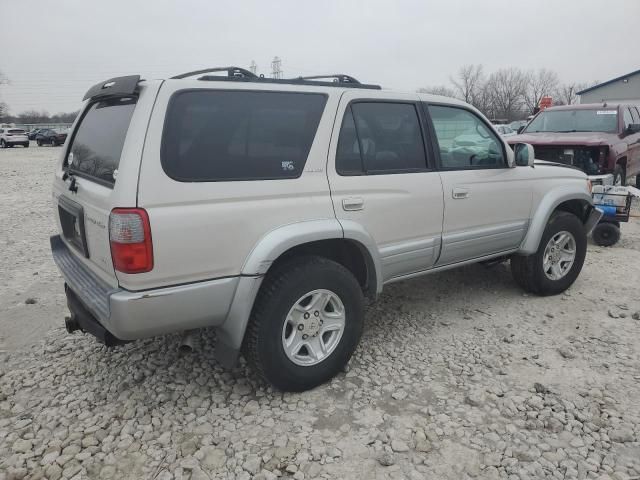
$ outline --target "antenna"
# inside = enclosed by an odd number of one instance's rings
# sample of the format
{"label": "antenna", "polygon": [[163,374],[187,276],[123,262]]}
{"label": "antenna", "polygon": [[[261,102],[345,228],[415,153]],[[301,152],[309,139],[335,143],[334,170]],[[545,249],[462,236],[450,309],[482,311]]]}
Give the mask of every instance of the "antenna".
{"label": "antenna", "polygon": [[277,79],[282,79],[281,59],[277,56],[276,55],[271,63],[272,71],[272,78]]}
{"label": "antenna", "polygon": [[255,75],[257,72],[257,65],[255,61],[253,60],[252,60],[250,65],[249,70]]}

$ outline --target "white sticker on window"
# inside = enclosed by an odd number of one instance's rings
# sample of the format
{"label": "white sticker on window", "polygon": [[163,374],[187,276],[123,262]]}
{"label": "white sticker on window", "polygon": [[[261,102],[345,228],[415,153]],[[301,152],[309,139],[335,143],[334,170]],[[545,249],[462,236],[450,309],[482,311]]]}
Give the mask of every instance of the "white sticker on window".
{"label": "white sticker on window", "polygon": [[597,110],[597,115],[614,115],[618,112],[615,110],[599,110],[598,112]]}
{"label": "white sticker on window", "polygon": [[295,169],[294,162],[292,161],[282,161],[281,163],[283,172],[284,171],[291,171]]}

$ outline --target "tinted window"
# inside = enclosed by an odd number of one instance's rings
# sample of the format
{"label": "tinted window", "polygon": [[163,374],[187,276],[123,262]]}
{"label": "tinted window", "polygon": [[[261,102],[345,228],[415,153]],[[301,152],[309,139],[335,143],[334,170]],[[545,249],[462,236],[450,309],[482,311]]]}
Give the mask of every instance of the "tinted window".
{"label": "tinted window", "polygon": [[482,168],[497,168],[506,166],[502,143],[499,139],[479,117],[467,110],[453,107],[437,106],[428,106],[437,138],[442,167],[457,169]]}
{"label": "tinted window", "polygon": [[634,123],[639,124],[640,124],[640,113],[637,108],[638,107],[630,107],[631,111],[634,121]]}
{"label": "tinted window", "polygon": [[426,159],[421,129],[416,109],[413,104],[390,103],[385,102],[367,103],[359,103],[351,104],[351,109],[345,113],[338,144],[336,167],[338,172],[345,175],[421,171],[426,170]]}
{"label": "tinted window", "polygon": [[324,95],[274,92],[221,91],[189,91],[179,93],[171,100],[163,133],[162,156],[162,165],[168,175],[179,181],[247,180],[295,178],[301,175],[327,99]]}
{"label": "tinted window", "polygon": [[[93,103],[83,117],[74,135],[67,160],[70,170],[101,181],[110,184],[114,183],[125,138],[136,102],[136,98],[120,98]],[[39,132],[43,135],[56,134],[51,129]]]}

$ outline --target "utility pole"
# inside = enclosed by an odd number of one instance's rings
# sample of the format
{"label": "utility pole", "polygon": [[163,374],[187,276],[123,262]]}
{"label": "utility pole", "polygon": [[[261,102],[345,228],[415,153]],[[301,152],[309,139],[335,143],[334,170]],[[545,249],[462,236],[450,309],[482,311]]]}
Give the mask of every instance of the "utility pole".
{"label": "utility pole", "polygon": [[253,59],[249,68],[249,70],[255,75],[257,72],[257,65],[255,61]]}
{"label": "utility pole", "polygon": [[276,55],[271,63],[272,71],[272,78],[277,79],[278,79],[282,78],[281,59],[277,56]]}

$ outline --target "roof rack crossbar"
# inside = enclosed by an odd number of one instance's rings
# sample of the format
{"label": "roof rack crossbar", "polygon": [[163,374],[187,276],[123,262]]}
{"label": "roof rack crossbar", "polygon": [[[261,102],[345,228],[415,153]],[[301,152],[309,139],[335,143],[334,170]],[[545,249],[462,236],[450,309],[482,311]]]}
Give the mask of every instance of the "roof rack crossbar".
{"label": "roof rack crossbar", "polygon": [[195,71],[188,72],[171,77],[171,79],[182,79],[193,76],[207,73],[222,72],[227,72],[227,76],[233,78],[241,78],[254,79],[259,77],[252,72],[240,67],[230,66],[228,67],[219,67],[203,69]]}
{"label": "roof rack crossbar", "polygon": [[327,75],[303,76],[297,77],[294,79],[299,80],[315,80],[330,79],[334,79],[333,81],[338,83],[361,84],[358,80],[353,77],[349,75],[343,74],[329,74]]}

